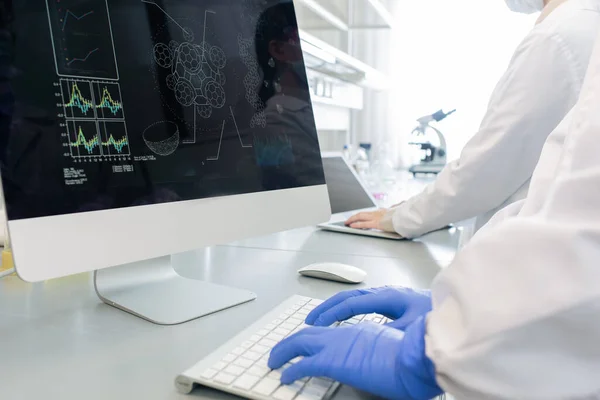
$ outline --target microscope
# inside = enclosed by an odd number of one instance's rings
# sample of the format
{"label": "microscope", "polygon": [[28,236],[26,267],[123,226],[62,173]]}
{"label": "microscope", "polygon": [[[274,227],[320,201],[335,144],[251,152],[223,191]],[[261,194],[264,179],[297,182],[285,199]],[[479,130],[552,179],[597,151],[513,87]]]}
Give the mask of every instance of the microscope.
{"label": "microscope", "polygon": [[[411,166],[408,170],[415,176],[418,174],[438,174],[445,166],[447,162],[447,147],[445,137],[436,127],[430,124],[434,122],[440,122],[457,110],[446,113],[439,109],[436,113],[422,117],[417,120],[418,126],[412,131],[410,145],[416,147],[420,157],[419,162]],[[437,142],[430,136],[433,132],[437,138]]]}

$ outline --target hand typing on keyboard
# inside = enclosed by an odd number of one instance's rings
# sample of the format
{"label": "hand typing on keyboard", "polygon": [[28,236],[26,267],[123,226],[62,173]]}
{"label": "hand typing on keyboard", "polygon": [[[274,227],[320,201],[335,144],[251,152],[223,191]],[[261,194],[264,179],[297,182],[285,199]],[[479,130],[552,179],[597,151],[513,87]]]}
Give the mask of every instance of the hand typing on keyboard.
{"label": "hand typing on keyboard", "polygon": [[[421,393],[433,393],[439,390],[435,384],[431,364],[424,359],[423,335],[406,333],[406,337],[417,338],[411,343],[402,338],[402,332],[389,328],[382,330],[377,326],[386,324],[391,321],[379,314],[348,315],[348,319],[340,323],[332,323],[340,329],[340,334],[333,334],[334,328],[312,328],[304,323],[307,318],[316,309],[330,309],[333,305],[330,300],[321,307],[322,301],[301,296],[294,296],[282,303],[251,326],[178,377],[178,389],[187,393],[192,388],[191,383],[196,383],[254,400],[328,400],[339,386],[338,380],[375,393],[401,398],[407,393],[413,398]],[[357,359],[367,359],[372,369],[365,369]],[[353,346],[354,341],[362,346]],[[390,296],[391,301],[398,300]]]}
{"label": "hand typing on keyboard", "polygon": [[403,330],[418,318],[430,312],[432,308],[430,291],[416,291],[411,289],[399,287],[383,287],[379,288],[352,290],[339,293],[318,306],[307,316],[306,321],[307,325],[322,326],[329,326],[338,321],[345,321],[357,315],[374,313],[381,314],[393,320],[389,325],[397,329]]}
{"label": "hand typing on keyboard", "polygon": [[289,361],[298,357],[304,357],[299,361],[285,369],[281,376],[281,383],[288,385],[308,377],[326,377],[388,399],[430,399],[442,393],[435,380],[434,366],[426,356],[424,343],[425,325],[424,318],[420,317],[408,327],[405,334],[395,329],[370,323],[364,323],[353,326],[333,328],[315,327],[305,329],[283,340],[272,350],[268,363],[269,368],[278,369]]}

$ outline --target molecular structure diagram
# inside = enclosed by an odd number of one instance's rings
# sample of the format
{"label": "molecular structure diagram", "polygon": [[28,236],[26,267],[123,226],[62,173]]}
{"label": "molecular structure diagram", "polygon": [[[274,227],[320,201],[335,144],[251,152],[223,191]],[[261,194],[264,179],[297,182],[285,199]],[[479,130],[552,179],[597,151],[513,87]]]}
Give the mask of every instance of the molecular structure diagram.
{"label": "molecular structure diagram", "polygon": [[[180,43],[172,40],[168,45],[163,43],[156,44],[153,53],[155,62],[159,67],[171,70],[166,79],[166,86],[174,92],[176,100],[184,107],[194,106],[199,116],[206,119],[210,118],[214,109],[220,109],[225,105],[226,97],[224,86],[226,82],[226,76],[223,70],[226,66],[227,60],[225,53],[220,47],[214,46],[204,41],[199,45],[188,41]],[[193,35],[188,35],[184,40],[193,40]]]}
{"label": "molecular structure diagram", "polygon": [[244,38],[240,35],[238,35],[238,44],[242,61],[248,69],[248,72],[243,81],[246,93],[246,99],[254,108],[257,112],[252,118],[250,122],[250,127],[255,127],[259,126],[264,128],[266,125],[266,116],[264,112],[265,107],[258,95],[257,89],[262,83],[262,79],[259,70],[259,66],[257,61],[251,52],[254,48],[254,40]]}

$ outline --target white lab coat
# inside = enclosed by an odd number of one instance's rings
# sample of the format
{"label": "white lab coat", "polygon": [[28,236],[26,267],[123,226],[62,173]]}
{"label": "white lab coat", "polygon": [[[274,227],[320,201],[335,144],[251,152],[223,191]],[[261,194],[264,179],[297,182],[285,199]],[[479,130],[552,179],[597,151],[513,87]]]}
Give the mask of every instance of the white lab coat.
{"label": "white lab coat", "polygon": [[559,156],[549,140],[532,180],[531,189],[519,212],[481,230],[457,256],[452,264],[438,276],[433,286],[433,310],[427,318],[426,352],[435,364],[438,383],[457,398],[472,399],[600,399],[600,100],[600,35],[579,100],[566,122],[552,134],[568,136]]}
{"label": "white lab coat", "polygon": [[571,124],[573,111],[572,109],[549,137],[543,148],[539,162],[533,175],[529,191],[530,195],[527,200],[527,207],[523,208],[526,202],[525,198],[509,205],[495,214],[485,226],[478,231],[478,234],[486,231],[508,218],[519,214],[526,215],[536,211],[545,199],[546,192],[545,188],[549,187],[554,179],[565,140]]}
{"label": "white lab coat", "polygon": [[477,217],[475,231],[485,224],[497,211],[514,202],[526,198],[532,173],[539,159],[542,148],[548,136],[577,101],[596,35],[600,27],[600,0],[569,0],[556,9],[530,32],[517,49],[506,72],[499,82],[493,93],[485,116],[478,132],[466,145],[459,159],[447,165],[435,181],[420,194],[406,201],[391,211],[394,229],[404,237],[412,238],[457,222]]}

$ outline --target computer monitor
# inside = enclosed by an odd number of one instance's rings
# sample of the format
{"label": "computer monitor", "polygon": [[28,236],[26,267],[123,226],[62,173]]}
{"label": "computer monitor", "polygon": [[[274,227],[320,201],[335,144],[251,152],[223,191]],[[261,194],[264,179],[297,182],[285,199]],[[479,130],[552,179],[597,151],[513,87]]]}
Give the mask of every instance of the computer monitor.
{"label": "computer monitor", "polygon": [[293,3],[285,0],[4,0],[0,5],[0,159],[9,230],[17,273],[23,280],[34,282],[94,270],[96,292],[107,303],[160,324],[176,324],[254,299],[254,293],[184,278],[174,273],[169,255],[249,237],[327,221],[331,215]]}
{"label": "computer monitor", "polygon": [[351,212],[366,209],[374,208],[378,205],[375,200],[364,186],[359,177],[351,166],[347,162],[341,153],[323,153],[323,166],[328,189],[332,213],[337,214]]}

